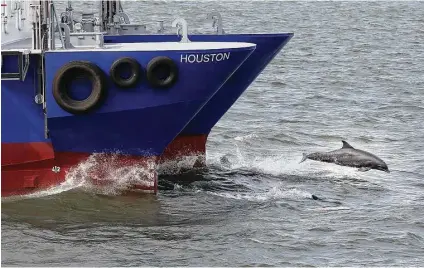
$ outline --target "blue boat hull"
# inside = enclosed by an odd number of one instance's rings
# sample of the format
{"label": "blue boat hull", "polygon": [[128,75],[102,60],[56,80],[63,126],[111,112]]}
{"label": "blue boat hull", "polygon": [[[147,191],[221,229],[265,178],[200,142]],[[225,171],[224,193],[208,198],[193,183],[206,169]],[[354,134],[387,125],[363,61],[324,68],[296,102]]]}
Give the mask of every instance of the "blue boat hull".
{"label": "blue boat hull", "polygon": [[[177,158],[181,156],[192,155],[205,154],[207,137],[211,130],[256,78],[289,41],[293,37],[293,33],[283,33],[281,34],[236,34],[214,35],[189,35],[190,40],[197,41],[211,42],[215,41],[236,42],[248,42],[255,43],[257,46],[255,50],[251,55],[243,64],[225,83],[211,99],[202,108],[195,116],[174,141],[170,144],[162,157],[166,160]],[[109,43],[126,42],[130,43],[135,42],[159,42],[176,41],[180,38],[175,35],[121,35],[119,36],[105,36],[105,42]],[[202,163],[197,164],[202,165]]]}
{"label": "blue boat hull", "polygon": [[[230,50],[231,56],[227,61],[212,63],[195,63],[181,62],[181,53],[171,52],[80,52],[76,53],[60,52],[46,53],[47,102],[48,106],[49,129],[53,145],[56,151],[77,152],[118,152],[124,154],[149,156],[162,154],[167,145],[178,135],[202,107],[216,92],[225,81],[249,55],[252,50]],[[144,67],[148,65],[149,60],[159,56],[165,56],[179,63],[179,80],[172,88],[164,90],[151,88],[143,77],[136,88],[123,90],[109,82],[108,95],[105,102],[96,112],[81,116],[72,116],[61,108],[54,100],[51,87],[56,70],[71,60],[85,60],[96,63],[104,73],[108,73],[110,67],[114,61],[122,57],[133,57]],[[204,54],[218,53],[216,51],[205,51]],[[187,55],[195,52],[188,51]]]}
{"label": "blue boat hull", "polygon": [[[94,153],[111,153],[129,157],[121,159],[127,160],[154,159],[162,154],[167,146],[184,128],[230,76],[251,54],[255,46],[220,50],[184,51],[110,51],[106,50],[90,51],[62,51],[58,50],[45,53],[46,100],[47,108],[45,115],[42,106],[34,102],[38,80],[36,73],[37,56],[31,56],[31,63],[25,81],[2,81],[2,194],[21,193],[25,185],[30,185],[29,189],[45,187],[64,179],[64,172],[72,166],[82,161]],[[60,69],[67,64],[76,61],[94,63],[104,75],[106,94],[100,106],[83,114],[73,114],[62,107],[55,98],[53,86]],[[178,79],[172,87],[165,89],[153,88],[147,81],[145,72],[150,60],[159,56],[164,56],[174,61],[178,70]],[[136,59],[143,70],[140,81],[131,88],[120,88],[111,81],[109,74],[114,61],[126,57]],[[67,85],[68,94],[77,99],[85,99],[87,91],[83,84]],[[224,54],[229,56],[220,61],[205,60],[200,63],[190,61],[199,54]],[[51,172],[53,166],[63,167],[56,175]],[[11,66],[13,59],[4,59],[3,66]],[[48,138],[45,137],[45,122],[47,122]]]}

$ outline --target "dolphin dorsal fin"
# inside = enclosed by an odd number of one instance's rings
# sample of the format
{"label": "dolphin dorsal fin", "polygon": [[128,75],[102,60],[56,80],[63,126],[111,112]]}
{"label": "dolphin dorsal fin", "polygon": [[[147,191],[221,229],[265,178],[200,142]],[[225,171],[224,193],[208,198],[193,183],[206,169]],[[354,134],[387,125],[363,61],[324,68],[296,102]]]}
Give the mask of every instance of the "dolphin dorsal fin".
{"label": "dolphin dorsal fin", "polygon": [[351,145],[346,142],[347,141],[342,140],[343,145],[342,148],[350,148],[354,149]]}

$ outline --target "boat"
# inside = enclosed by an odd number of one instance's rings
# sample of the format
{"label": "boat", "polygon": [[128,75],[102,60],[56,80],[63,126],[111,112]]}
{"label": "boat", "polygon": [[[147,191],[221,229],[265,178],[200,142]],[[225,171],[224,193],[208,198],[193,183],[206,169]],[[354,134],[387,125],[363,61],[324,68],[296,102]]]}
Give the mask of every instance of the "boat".
{"label": "boat", "polygon": [[[98,157],[96,165],[90,167],[86,174],[94,184],[106,185],[114,182],[107,174],[110,170],[118,172],[128,167],[139,166],[139,171],[127,187],[157,194],[157,165],[168,147],[237,70],[254,52],[257,45],[251,42],[217,40],[197,41],[189,36],[187,22],[182,18],[175,19],[171,24],[180,34],[176,39],[157,41],[105,42],[106,32],[101,28],[105,23],[103,13],[90,25],[71,29],[65,20],[57,15],[54,0],[35,0],[31,1],[2,1],[1,102],[1,125],[2,166],[1,175],[2,197],[29,194],[58,185],[80,164],[89,161],[94,156]],[[102,1],[103,7],[110,11],[112,2]]]}
{"label": "boat", "polygon": [[[212,26],[216,28],[215,34],[188,34],[190,40],[201,42],[250,42],[256,44],[256,49],[250,56],[200,110],[183,130],[167,147],[160,159],[160,164],[169,163],[163,171],[173,174],[196,167],[204,167],[206,158],[206,144],[211,130],[266,67],[293,37],[293,33],[270,33],[252,34],[226,33],[223,27],[223,19],[219,12],[214,11],[206,14],[205,19],[212,21]],[[125,11],[121,1],[99,1],[99,12],[102,16],[103,22],[102,28],[106,33],[104,41],[110,43],[155,42],[175,42],[179,39],[181,29],[176,29],[177,34],[167,34],[163,21],[159,21],[157,32],[148,33],[146,25],[132,23]],[[67,13],[63,13],[63,20],[68,22],[69,27],[81,29],[92,29],[95,19],[93,13],[83,13],[83,20],[76,22],[72,15],[72,6],[68,1]],[[189,164],[183,169],[181,164],[172,166],[172,163]],[[193,161],[184,161],[188,159]]]}

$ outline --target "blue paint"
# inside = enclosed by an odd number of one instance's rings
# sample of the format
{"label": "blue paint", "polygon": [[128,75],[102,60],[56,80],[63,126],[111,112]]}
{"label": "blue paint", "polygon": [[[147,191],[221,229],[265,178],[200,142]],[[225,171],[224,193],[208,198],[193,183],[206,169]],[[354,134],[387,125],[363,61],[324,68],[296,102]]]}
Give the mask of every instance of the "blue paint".
{"label": "blue paint", "polygon": [[152,156],[161,154],[166,146],[172,141],[191,118],[204,103],[203,101],[189,101],[163,105],[106,113],[94,113],[83,117],[77,116],[58,117],[49,119],[49,127],[55,151],[70,152],[108,152],[135,155]]}
{"label": "blue paint", "polygon": [[[212,63],[192,64],[180,62],[182,52],[173,51],[154,52],[132,51],[117,51],[45,52],[48,127],[54,150],[64,152],[119,152],[123,154],[139,155],[143,156],[160,155],[166,147],[184,128],[201,108],[217,91],[225,81],[244,61],[252,52],[254,48],[242,48],[238,49],[212,50],[202,50],[202,53],[210,53],[231,52],[231,56],[228,60]],[[103,105],[93,112],[83,115],[73,115],[63,110],[56,102],[52,93],[52,86],[54,77],[59,68],[69,61],[82,60],[97,64],[108,78],[108,93]],[[179,69],[179,79],[171,89],[156,89],[149,86],[144,74],[138,85],[132,89],[120,89],[109,79],[109,70],[113,62],[122,57],[131,57],[137,60],[144,70],[151,59],[158,56],[166,56],[174,60]],[[77,88],[71,88],[75,94],[83,94]],[[196,53],[196,51],[184,51],[184,54]]]}
{"label": "blue paint", "polygon": [[[47,103],[50,133],[56,151],[90,152],[119,150],[124,153],[143,155],[159,155],[168,143],[178,135],[181,129],[183,134],[208,134],[212,128],[267,65],[291,38],[293,34],[236,34],[234,35],[193,35],[188,38],[194,41],[232,41],[251,42],[257,44],[257,48],[243,64],[225,83],[214,96],[213,94],[229,73],[230,66],[226,65],[226,71],[219,67],[220,71],[217,75],[216,69],[206,64],[186,64],[182,70],[185,78],[176,85],[177,90],[169,91],[153,90],[147,86],[145,75],[137,88],[124,91],[117,88],[109,80],[109,95],[105,105],[90,115],[74,116],[62,110],[56,103],[51,94],[51,84],[54,73],[60,66],[71,60],[82,59],[97,62],[108,77],[108,69],[112,62],[121,56],[136,56],[144,69],[151,58],[163,53],[151,53],[147,56],[137,56],[137,52],[123,53],[110,51],[99,54],[88,52],[65,52],[61,53],[55,52],[47,53]],[[25,81],[2,81],[2,142],[27,142],[50,141],[44,138],[44,117],[41,105],[37,105],[34,101],[37,79],[35,73],[35,56],[31,56],[31,64]],[[179,41],[177,35],[139,35],[137,36],[105,36],[105,42],[148,42]],[[3,70],[14,71],[17,59],[3,59]],[[73,94],[82,98],[85,93],[79,86]],[[242,62],[243,55],[239,55],[239,63],[231,62],[233,67]],[[195,84],[202,92],[193,89]],[[175,54],[171,58],[179,62]],[[206,84],[208,85],[207,89],[201,86]]]}
{"label": "blue paint", "polygon": [[18,66],[19,57],[16,55],[2,55],[2,73],[18,73],[19,71],[19,64]]}
{"label": "blue paint", "polygon": [[91,93],[91,86],[92,84],[90,80],[86,78],[78,77],[73,80],[68,89],[68,94],[71,98],[82,101],[89,97]]}
{"label": "blue paint", "polygon": [[[292,37],[293,33],[285,34],[237,34],[215,35],[190,35],[189,39],[193,41],[204,41],[249,42],[254,43],[258,46],[253,53],[208,102],[196,115],[184,129],[181,134],[190,135],[208,134],[213,127],[228,110],[270,62],[276,56]],[[180,37],[173,35],[124,35],[120,36],[105,36],[105,43],[146,42],[159,42],[178,41]]]}
{"label": "blue paint", "polygon": [[[36,74],[37,68],[37,56],[33,55],[30,58],[30,65],[26,77],[24,81],[1,81],[1,139],[2,143],[42,142],[47,141],[44,137],[44,117],[42,105],[35,104],[35,98],[38,81]],[[3,61],[3,65],[2,72],[6,72],[6,70],[17,72],[16,63],[17,65],[17,58],[10,62]]]}

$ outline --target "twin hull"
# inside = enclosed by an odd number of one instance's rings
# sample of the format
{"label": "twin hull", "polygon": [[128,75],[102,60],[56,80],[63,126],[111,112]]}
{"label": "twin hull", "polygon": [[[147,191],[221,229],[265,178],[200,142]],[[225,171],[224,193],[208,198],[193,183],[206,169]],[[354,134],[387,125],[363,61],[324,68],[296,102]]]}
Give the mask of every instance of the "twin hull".
{"label": "twin hull", "polygon": [[[93,153],[119,153],[120,157],[117,166],[156,160],[202,107],[249,56],[256,49],[254,44],[224,48],[207,49],[212,45],[207,45],[202,49],[178,51],[174,49],[144,51],[135,47],[143,44],[123,44],[123,46],[111,46],[105,49],[91,50],[59,50],[46,52],[44,57],[45,65],[45,90],[46,112],[43,111],[43,105],[36,104],[34,100],[39,82],[38,65],[41,55],[31,55],[27,75],[24,81],[14,80],[2,81],[2,196],[24,194],[56,184],[64,180],[66,172],[73,166],[85,160]],[[104,96],[96,109],[75,114],[66,110],[57,98],[68,104],[77,104],[87,97],[87,86],[95,85],[97,80],[92,83],[72,83],[82,75],[77,67],[64,74],[61,69],[70,62],[88,63],[96,65],[102,77],[101,88]],[[159,57],[165,57],[173,61],[177,68],[175,83],[170,88],[155,88],[147,81],[151,60]],[[120,86],[112,81],[112,66],[116,60],[130,58],[137,61],[142,72],[137,84],[130,88]],[[16,65],[16,57],[3,57],[2,73],[11,71]],[[204,60],[191,61],[193,57]],[[45,138],[47,128],[49,138]],[[161,70],[166,73],[170,70]]]}
{"label": "twin hull", "polygon": [[[282,33],[278,34],[236,34],[214,35],[189,35],[189,39],[196,42],[247,42],[256,44],[256,49],[243,64],[235,72],[218,91],[202,108],[185,127],[182,131],[167,147],[165,151],[162,155],[162,161],[175,160],[188,155],[194,155],[203,156],[200,159],[204,158],[206,147],[207,138],[211,130],[222,117],[270,62],[283,48],[289,41],[293,37],[293,33]],[[105,36],[105,43],[159,42],[168,42],[177,41],[179,37],[175,35],[118,35],[114,36]],[[204,163],[199,162],[200,166]]]}
{"label": "twin hull", "polygon": [[[26,81],[2,81],[2,195],[25,194],[57,184],[64,180],[66,172],[72,167],[85,160],[94,152],[118,152],[123,154],[115,164],[119,166],[151,159],[155,161],[159,155],[162,161],[188,155],[205,153],[207,137],[212,128],[291,38],[293,34],[280,34],[190,35],[190,40],[197,42],[249,42],[257,45],[253,52],[239,53],[238,59],[229,63],[228,51],[223,54],[221,61],[216,61],[217,51],[197,53],[172,54],[173,59],[183,68],[179,80],[179,84],[167,91],[153,89],[148,87],[144,76],[142,76],[138,91],[133,89],[119,89],[109,81],[108,96],[102,106],[95,113],[75,116],[64,111],[56,103],[51,92],[52,80],[58,68],[69,61],[78,59],[96,61],[106,75],[113,60],[122,56],[128,57],[128,53],[110,52],[93,53],[89,51],[71,52],[46,52],[47,121],[42,106],[34,103],[35,86],[39,82],[37,78],[37,62],[40,55],[32,55]],[[105,43],[168,42],[178,42],[179,37],[175,35],[122,35],[105,37]],[[140,61],[143,72],[149,59],[162,53],[141,53],[133,52]],[[44,139],[46,121],[49,129],[50,139]],[[8,66],[8,62],[16,59],[5,59],[4,66]],[[61,167],[53,173],[52,167]],[[235,55],[231,52],[230,58],[234,60]],[[220,66],[219,70],[224,72],[218,73],[216,66]],[[235,71],[229,78],[232,67]],[[243,57],[248,58],[243,63]]]}

